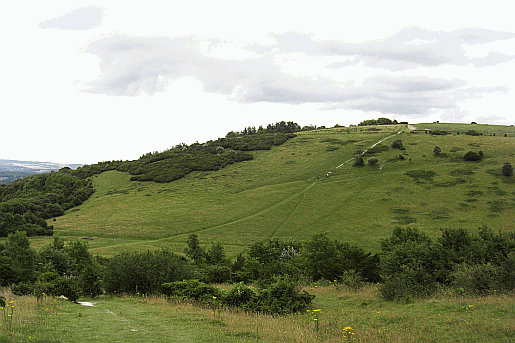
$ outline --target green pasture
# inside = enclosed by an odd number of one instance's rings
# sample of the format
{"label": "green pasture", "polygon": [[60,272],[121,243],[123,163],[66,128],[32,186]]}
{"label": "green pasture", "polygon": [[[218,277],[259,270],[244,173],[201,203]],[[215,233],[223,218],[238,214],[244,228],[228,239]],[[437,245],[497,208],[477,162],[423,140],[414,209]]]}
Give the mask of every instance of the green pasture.
{"label": "green pasture", "polygon": [[456,297],[450,294],[405,303],[384,301],[379,298],[376,285],[369,285],[359,290],[352,290],[341,285],[315,283],[304,288],[316,296],[312,308],[306,312],[283,316],[273,316],[258,314],[250,314],[225,308],[222,303],[215,311],[186,302],[168,300],[163,297],[150,297],[145,295],[112,297],[104,296],[91,300],[92,306],[83,306],[64,300],[46,297],[38,301],[32,296],[17,297],[5,291],[0,290],[15,307],[10,320],[0,319],[0,342],[264,342],[395,342],[513,342],[515,338],[515,298],[511,295],[496,295],[480,297]]}
{"label": "green pasture", "polygon": [[[390,235],[394,227],[410,225],[436,236],[441,228],[463,228],[473,230],[484,225],[495,230],[512,230],[515,211],[515,180],[501,175],[500,168],[506,161],[515,166],[514,137],[457,135],[435,136],[423,133],[410,133],[406,126],[398,126],[340,128],[303,132],[280,146],[267,151],[255,152],[254,160],[227,166],[219,171],[196,172],[172,183],[130,182],[130,174],[111,171],[92,177],[96,193],[79,207],[69,210],[66,215],[49,221],[57,233],[69,240],[89,238],[89,246],[93,253],[109,256],[124,250],[145,250],[160,247],[171,247],[178,252],[184,249],[187,236],[192,233],[198,234],[200,241],[207,244],[222,242],[230,256],[240,252],[256,241],[274,237],[304,240],[316,231],[326,231],[332,237],[357,244],[368,251],[378,251],[380,239]],[[364,154],[365,166],[355,168],[352,158],[386,137],[382,145],[388,147],[393,139],[403,139],[405,150],[376,147],[377,152]],[[478,162],[465,162],[462,157],[468,150],[484,152],[484,159]],[[379,158],[377,165],[367,165],[365,161],[371,156]],[[440,157],[433,154],[434,145],[442,149]],[[476,130],[484,125],[468,125]]]}

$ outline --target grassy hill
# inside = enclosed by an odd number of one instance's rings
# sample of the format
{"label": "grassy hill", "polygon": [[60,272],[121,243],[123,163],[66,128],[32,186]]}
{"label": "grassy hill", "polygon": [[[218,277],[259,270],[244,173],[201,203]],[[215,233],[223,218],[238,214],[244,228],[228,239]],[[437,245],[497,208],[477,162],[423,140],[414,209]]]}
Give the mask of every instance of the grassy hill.
{"label": "grassy hill", "polygon": [[[492,132],[507,133],[514,131],[512,127],[460,124],[460,130],[472,129],[485,133],[482,137],[453,134],[442,136],[410,132],[405,125],[389,126],[338,128],[296,133],[297,137],[267,151],[255,151],[253,160],[230,165],[218,171],[196,172],[171,183],[131,182],[129,173],[111,171],[92,177],[96,193],[79,207],[69,210],[66,215],[50,221],[57,233],[69,240],[91,237],[90,246],[92,252],[109,256],[128,249],[144,250],[167,246],[182,252],[188,234],[197,233],[202,243],[221,242],[229,254],[240,252],[255,241],[273,237],[305,239],[317,231],[327,231],[331,237],[357,244],[369,251],[378,251],[379,239],[390,235],[394,227],[408,225],[422,229],[432,235],[437,235],[440,228],[463,228],[474,230],[483,225],[496,230],[512,230],[515,211],[515,179],[501,176],[500,169],[504,162],[515,164],[513,135],[488,135]],[[386,140],[364,155],[365,162],[371,156],[379,158],[378,164],[355,167],[352,158],[382,139]],[[470,150],[484,152],[484,158],[477,162],[463,161],[463,155]],[[450,130],[447,124],[421,124],[416,126],[421,129],[431,126],[432,130]],[[405,150],[393,149],[389,145],[393,139],[402,139]],[[439,156],[433,155],[433,146],[439,146],[443,153]],[[48,242],[47,238],[36,238],[36,244]]]}

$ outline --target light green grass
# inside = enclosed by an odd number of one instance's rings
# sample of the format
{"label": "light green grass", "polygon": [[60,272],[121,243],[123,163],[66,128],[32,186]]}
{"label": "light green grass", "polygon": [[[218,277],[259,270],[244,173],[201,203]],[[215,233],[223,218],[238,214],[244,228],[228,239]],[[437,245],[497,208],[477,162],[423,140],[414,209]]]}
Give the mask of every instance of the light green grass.
{"label": "light green grass", "polygon": [[[419,228],[434,236],[438,236],[440,228],[462,228],[473,230],[484,224],[495,230],[512,230],[515,211],[515,179],[503,177],[499,169],[505,161],[515,165],[514,137],[453,135],[433,136],[422,133],[404,133],[395,137],[403,140],[406,150],[391,149],[375,155],[380,161],[375,166],[354,167],[353,162],[341,164],[356,156],[357,149],[362,150],[406,127],[389,125],[378,132],[370,132],[361,127],[332,129],[299,133],[297,137],[269,151],[256,152],[254,160],[228,166],[220,171],[193,173],[182,179],[168,184],[129,182],[129,174],[113,171],[93,177],[96,193],[80,207],[49,223],[55,225],[56,232],[70,240],[82,237],[96,238],[89,243],[93,253],[111,255],[124,250],[145,250],[160,247],[170,247],[177,251],[183,251],[188,234],[196,233],[203,243],[221,242],[232,256],[257,241],[273,237],[304,240],[316,231],[327,231],[331,237],[357,244],[369,251],[378,251],[380,239],[390,235],[394,227],[404,224]],[[481,162],[464,162],[461,157],[469,150],[485,152]],[[427,180],[411,177],[405,173],[419,173],[433,171],[435,176]],[[437,157],[432,153],[433,146],[440,146],[443,156]],[[382,143],[390,146],[393,137]],[[397,159],[401,153],[405,160]]]}

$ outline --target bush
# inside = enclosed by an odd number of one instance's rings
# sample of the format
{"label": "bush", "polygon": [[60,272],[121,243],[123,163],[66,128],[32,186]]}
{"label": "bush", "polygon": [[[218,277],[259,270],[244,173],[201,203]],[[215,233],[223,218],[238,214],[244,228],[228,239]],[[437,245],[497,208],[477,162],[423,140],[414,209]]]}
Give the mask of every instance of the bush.
{"label": "bush", "polygon": [[143,253],[137,252],[125,252],[110,259],[105,266],[103,280],[105,291],[108,293],[137,293],[148,294],[161,292],[161,287],[163,283],[189,279],[191,275],[191,270],[184,258],[167,250],[159,250],[155,251],[148,251]]}
{"label": "bush", "polygon": [[414,268],[404,265],[403,264],[397,275],[387,278],[379,288],[379,292],[382,298],[387,301],[400,300],[409,300],[416,298],[427,297],[433,295],[437,289],[437,284],[432,276],[422,269]]}
{"label": "bush", "polygon": [[507,176],[513,176],[514,172],[514,170],[511,164],[507,162],[505,163],[504,163],[501,169],[502,175]]}
{"label": "bush", "polygon": [[485,295],[495,290],[496,291],[503,288],[500,282],[501,268],[490,263],[471,265],[465,263],[456,266],[455,269],[451,275],[452,279],[451,286],[460,293],[471,295]]}
{"label": "bush", "polygon": [[277,278],[270,284],[261,290],[255,291],[242,283],[237,284],[231,290],[223,291],[211,285],[206,284],[197,280],[188,280],[162,284],[162,289],[164,294],[170,296],[188,300],[194,300],[207,305],[212,304],[214,298],[222,304],[232,307],[239,308],[249,311],[271,314],[283,314],[304,311],[310,304],[315,297],[305,291],[300,292],[294,281],[286,278]]}
{"label": "bush", "polygon": [[330,280],[341,279],[343,275],[351,270],[358,274],[364,279],[371,282],[375,282],[379,280],[378,269],[378,261],[377,257],[365,252],[362,248],[345,242],[341,242],[329,238],[325,232],[312,235],[311,239],[305,242],[301,256],[302,265],[305,275],[315,281],[323,279]]}
{"label": "bush", "polygon": [[477,161],[481,160],[482,157],[481,154],[472,151],[468,151],[464,156],[464,160],[469,161]]}
{"label": "bush", "polygon": [[433,153],[436,155],[440,155],[441,153],[441,148],[440,148],[437,146],[436,145],[433,149]]}
{"label": "bush", "polygon": [[364,159],[360,156],[358,156],[355,161],[354,166],[363,166],[364,164]]}
{"label": "bush", "polygon": [[13,294],[20,296],[27,295],[34,295],[39,298],[44,294],[56,296],[64,296],[74,303],[80,296],[82,292],[75,278],[65,278],[55,273],[43,273],[35,283],[23,282],[17,284],[12,287]]}
{"label": "bush", "polygon": [[251,307],[250,305],[254,302],[257,296],[256,291],[252,288],[246,285],[242,282],[234,285],[234,287],[224,293],[222,301],[224,305],[231,307],[238,307],[247,310]]}
{"label": "bush", "polygon": [[403,147],[403,143],[401,139],[394,139],[396,140],[392,141],[391,146],[392,148],[401,149]]}
{"label": "bush", "polygon": [[249,309],[258,312],[269,314],[285,314],[303,311],[310,305],[315,296],[305,291],[300,292],[300,290],[294,282],[288,279],[278,278],[275,282],[269,285],[265,288],[259,291],[254,301],[248,304]]}
{"label": "bush", "polygon": [[374,157],[370,157],[372,158],[367,159],[367,163],[370,165],[374,165],[374,164],[378,163],[378,159]]}
{"label": "bush", "polygon": [[162,289],[162,293],[168,296],[176,297],[181,299],[194,300],[198,301],[202,303],[210,303],[213,298],[214,297],[218,298],[222,296],[222,291],[216,287],[202,282],[198,280],[193,279],[191,280],[177,281],[169,283],[164,283],[161,288]]}

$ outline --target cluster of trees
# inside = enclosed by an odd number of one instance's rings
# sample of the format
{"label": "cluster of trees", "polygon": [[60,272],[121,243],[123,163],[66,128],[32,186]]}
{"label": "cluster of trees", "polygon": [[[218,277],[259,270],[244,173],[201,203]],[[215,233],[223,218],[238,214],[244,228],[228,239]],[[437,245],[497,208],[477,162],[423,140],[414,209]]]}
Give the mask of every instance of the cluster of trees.
{"label": "cluster of trees", "polygon": [[411,228],[395,229],[391,237],[381,242],[380,265],[382,281],[380,291],[384,298],[388,300],[430,296],[442,290],[451,290],[459,294],[485,294],[497,292],[512,292],[515,288],[515,232],[496,234],[486,227],[482,227],[476,235],[462,229],[445,229],[439,238],[432,240],[427,234]]}
{"label": "cluster of trees", "polygon": [[45,220],[51,218],[62,215],[67,209],[79,205],[89,197],[94,192],[91,182],[74,175],[69,168],[64,168],[56,172],[32,175],[23,179],[17,180],[7,185],[0,185],[0,237],[4,237],[19,230],[26,231],[29,236],[42,235],[53,235],[52,226],[47,225]]}
{"label": "cluster of trees", "polygon": [[[301,282],[323,280],[336,281],[354,288],[362,287],[366,282],[380,283],[380,294],[387,300],[393,300],[429,296],[441,291],[452,291],[458,294],[483,294],[515,291],[515,232],[496,234],[483,226],[476,235],[462,229],[442,229],[440,237],[434,240],[420,230],[409,228],[396,228],[390,237],[382,240],[379,254],[368,253],[356,245],[329,238],[326,233],[317,233],[305,241],[271,239],[252,244],[248,250],[233,259],[228,258],[221,243],[212,244],[209,248],[200,243],[196,234],[189,235],[184,257],[167,249],[143,252],[126,252],[110,258],[92,257],[85,242],[77,241],[65,245],[62,239],[54,235],[54,242],[37,253],[32,249],[24,231],[10,234],[6,244],[0,244],[0,286],[11,286],[17,294],[42,294],[63,295],[74,301],[81,296],[96,296],[102,294],[164,294],[181,296],[201,292],[211,283],[235,283],[241,292],[245,291],[250,298],[238,300],[241,306],[266,311],[248,299],[258,299],[268,292],[279,292],[278,287],[287,294],[306,306],[310,301],[308,296],[299,295],[298,290]],[[249,294],[248,284],[258,285],[259,290]]]}
{"label": "cluster of trees", "polygon": [[276,133],[293,133],[297,132],[302,131],[302,129],[299,124],[290,121],[286,122],[282,121],[274,124],[268,124],[265,130],[261,125],[256,130],[255,126],[250,126],[245,128],[241,132],[237,132],[231,131],[226,135],[226,138],[232,138],[240,136],[255,135],[255,134]]}
{"label": "cluster of trees", "polygon": [[56,235],[53,242],[38,253],[32,248],[25,232],[19,231],[9,235],[6,244],[0,243],[0,286],[12,286],[13,292],[20,295],[27,294],[33,294],[40,297],[44,294],[59,296],[64,295],[74,302],[81,296],[97,296],[103,293],[102,285],[101,264],[91,255],[85,242],[78,241],[65,245],[63,240]]}
{"label": "cluster of trees", "polygon": [[358,126],[363,126],[382,125],[391,125],[398,124],[397,120],[393,120],[393,121],[387,118],[378,118],[377,120],[373,119],[364,121],[359,123]]}

